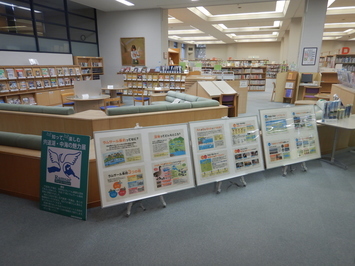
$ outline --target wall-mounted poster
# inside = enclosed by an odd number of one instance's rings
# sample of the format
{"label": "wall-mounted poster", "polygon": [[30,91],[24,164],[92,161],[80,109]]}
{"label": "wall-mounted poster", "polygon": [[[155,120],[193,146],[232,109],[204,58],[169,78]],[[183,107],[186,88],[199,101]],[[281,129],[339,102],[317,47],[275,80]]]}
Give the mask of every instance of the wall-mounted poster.
{"label": "wall-mounted poster", "polygon": [[284,166],[306,161],[308,160],[320,158],[320,149],[314,110],[314,105],[303,105],[305,106],[300,106],[284,108],[260,110],[261,127],[263,134],[263,142],[266,166],[268,169],[280,166]]}
{"label": "wall-mounted poster", "polygon": [[122,62],[122,66],[144,66],[146,65],[145,54],[145,40],[142,36],[138,38],[120,38],[121,56]]}
{"label": "wall-mounted poster", "polygon": [[194,187],[193,172],[189,142],[190,143],[187,124],[181,124],[175,125],[119,130],[94,132],[98,173],[100,187],[101,203],[103,207],[126,203],[175,191]]}
{"label": "wall-mounted poster", "polygon": [[213,182],[220,181],[255,172],[264,170],[263,157],[259,132],[257,117],[232,118],[227,119],[211,120],[195,122],[190,122],[190,132],[194,159],[196,183],[200,185]]}

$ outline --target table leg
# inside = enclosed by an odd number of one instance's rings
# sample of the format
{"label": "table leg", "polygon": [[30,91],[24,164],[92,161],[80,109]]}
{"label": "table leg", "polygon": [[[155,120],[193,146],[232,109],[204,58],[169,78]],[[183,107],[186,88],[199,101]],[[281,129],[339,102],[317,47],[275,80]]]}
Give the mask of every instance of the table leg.
{"label": "table leg", "polygon": [[332,152],[330,157],[326,156],[327,157],[322,157],[321,160],[325,162],[339,167],[344,169],[345,171],[347,168],[347,166],[339,161],[335,159],[335,154],[338,137],[338,128],[335,128],[335,130],[333,142]]}

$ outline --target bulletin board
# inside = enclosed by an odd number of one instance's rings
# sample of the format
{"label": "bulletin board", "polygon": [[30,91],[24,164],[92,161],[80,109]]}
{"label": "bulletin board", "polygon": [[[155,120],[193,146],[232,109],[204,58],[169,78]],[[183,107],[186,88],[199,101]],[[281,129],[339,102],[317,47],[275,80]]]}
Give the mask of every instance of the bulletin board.
{"label": "bulletin board", "polygon": [[321,156],[315,114],[313,105],[301,105],[303,106],[287,107],[283,108],[259,110],[261,123],[263,145],[264,149],[266,167],[267,169],[280,166],[284,166],[292,164],[320,158]]}
{"label": "bulletin board", "polygon": [[258,121],[256,116],[250,116],[252,117],[232,118],[194,122],[190,122],[190,132],[195,170],[196,184],[200,185],[217,181],[220,181],[264,170],[264,166]]}
{"label": "bulletin board", "polygon": [[102,207],[107,207],[119,204],[126,203],[171,192],[194,187],[193,168],[191,159],[190,142],[187,124],[178,124],[160,126],[98,132],[94,132],[94,139],[96,151],[96,157],[100,189],[101,201]]}

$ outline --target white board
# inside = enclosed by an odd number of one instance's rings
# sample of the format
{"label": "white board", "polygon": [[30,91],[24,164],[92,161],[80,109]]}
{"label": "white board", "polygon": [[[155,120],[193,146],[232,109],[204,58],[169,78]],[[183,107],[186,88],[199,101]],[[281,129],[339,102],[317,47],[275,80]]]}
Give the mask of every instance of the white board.
{"label": "white board", "polygon": [[264,170],[264,165],[258,123],[256,115],[251,117],[233,118],[195,122],[189,123],[195,170],[196,183],[199,185],[232,178]]}
{"label": "white board", "polygon": [[101,201],[102,207],[106,207],[138,200],[188,188],[194,187],[193,170],[188,133],[187,124],[177,124],[152,127],[108,131],[94,132],[94,137],[96,152],[96,157],[100,189]]}
{"label": "white board", "polygon": [[214,84],[221,90],[223,94],[233,94],[237,92],[227,83],[228,82],[223,81],[213,81]]}
{"label": "white board", "polygon": [[303,106],[287,107],[283,108],[259,110],[260,114],[263,144],[265,156],[266,168],[271,168],[293,164],[319,158],[321,157],[318,135],[315,114],[313,105],[301,105]]}

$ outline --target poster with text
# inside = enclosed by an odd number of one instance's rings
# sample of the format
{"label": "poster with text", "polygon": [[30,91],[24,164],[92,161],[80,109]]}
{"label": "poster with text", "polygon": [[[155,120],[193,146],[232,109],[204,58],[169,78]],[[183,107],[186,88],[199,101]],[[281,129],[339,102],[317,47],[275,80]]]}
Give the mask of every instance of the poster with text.
{"label": "poster with text", "polygon": [[86,220],[87,216],[87,199],[88,177],[88,166],[90,143],[90,136],[85,136],[56,132],[42,131],[41,165],[40,196],[40,209],[82,220]]}
{"label": "poster with text", "polygon": [[263,134],[263,143],[265,154],[266,167],[271,168],[280,166],[284,166],[292,164],[320,158],[320,149],[315,114],[313,105],[306,105],[302,106],[297,106],[278,109],[270,109],[260,110],[261,126]]}
{"label": "poster with text", "polygon": [[194,160],[196,181],[198,185],[219,181],[245,175],[251,173],[264,170],[263,157],[259,132],[257,117],[253,117],[237,118],[233,118],[195,122],[190,122],[190,133]]}
{"label": "poster with text", "polygon": [[194,187],[193,168],[189,143],[190,143],[187,124],[180,124],[176,125],[162,126],[95,132],[94,135],[95,146],[97,155],[97,162],[102,206],[105,207],[126,203],[171,192]]}

